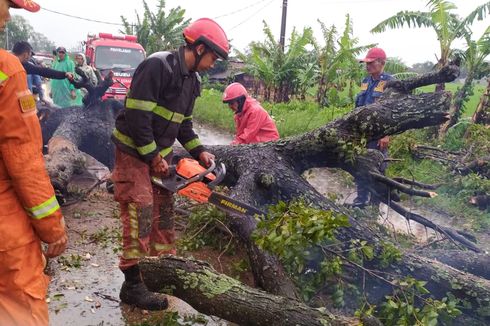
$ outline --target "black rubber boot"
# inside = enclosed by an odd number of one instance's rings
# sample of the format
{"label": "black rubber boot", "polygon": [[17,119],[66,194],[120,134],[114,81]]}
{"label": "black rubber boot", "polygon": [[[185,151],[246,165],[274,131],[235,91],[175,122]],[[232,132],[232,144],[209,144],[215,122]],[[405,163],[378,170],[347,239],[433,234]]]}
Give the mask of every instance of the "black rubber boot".
{"label": "black rubber boot", "polygon": [[143,283],[138,264],[126,270],[124,270],[125,280],[122,285],[120,293],[120,297],[121,301],[127,304],[132,305],[145,310],[165,310],[168,306],[168,300],[163,294],[154,293],[149,291],[144,283]]}
{"label": "black rubber boot", "polygon": [[369,203],[368,199],[364,197],[356,197],[353,202],[351,206],[352,207],[356,207],[362,209],[366,207]]}

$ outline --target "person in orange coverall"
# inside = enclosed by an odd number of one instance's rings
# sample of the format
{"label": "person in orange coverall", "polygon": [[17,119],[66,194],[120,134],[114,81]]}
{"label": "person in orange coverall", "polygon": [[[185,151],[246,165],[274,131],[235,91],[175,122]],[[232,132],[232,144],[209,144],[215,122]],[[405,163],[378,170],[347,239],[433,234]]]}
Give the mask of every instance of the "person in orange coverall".
{"label": "person in orange coverall", "polygon": [[[48,278],[44,273],[45,261],[40,242],[48,243],[44,256],[49,257],[59,256],[66,248],[67,242],[63,218],[45,167],[42,152],[42,139],[40,126],[36,113],[35,101],[27,85],[26,74],[18,58],[0,48],[0,325],[14,325],[31,326],[48,325],[48,309],[46,301]],[[0,0],[0,32],[4,30],[6,24],[10,18],[9,8],[22,8],[32,12],[39,11],[39,5],[30,0]]]}
{"label": "person in orange coverall", "polygon": [[262,107],[258,101],[249,96],[244,86],[239,83],[231,83],[225,90],[223,96],[223,103],[227,103],[231,109],[235,113],[234,117],[236,129],[235,137],[231,144],[246,144],[264,142],[278,140],[279,136],[275,123],[266,111]]}

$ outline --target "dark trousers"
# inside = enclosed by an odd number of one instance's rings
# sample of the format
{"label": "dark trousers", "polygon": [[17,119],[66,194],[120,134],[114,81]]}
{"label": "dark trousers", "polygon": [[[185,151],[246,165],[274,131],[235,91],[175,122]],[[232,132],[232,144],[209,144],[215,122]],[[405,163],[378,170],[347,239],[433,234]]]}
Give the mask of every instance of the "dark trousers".
{"label": "dark trousers", "polygon": [[[367,202],[369,199],[369,194],[370,194],[369,190],[368,185],[365,181],[361,180],[356,180],[357,196],[356,201]],[[367,148],[369,149],[373,149],[380,150],[384,157],[387,158],[388,156],[388,151],[387,149],[381,150],[379,148],[377,139],[372,141],[367,142]],[[387,163],[383,162],[380,167],[380,171],[383,175],[384,174],[387,167]]]}

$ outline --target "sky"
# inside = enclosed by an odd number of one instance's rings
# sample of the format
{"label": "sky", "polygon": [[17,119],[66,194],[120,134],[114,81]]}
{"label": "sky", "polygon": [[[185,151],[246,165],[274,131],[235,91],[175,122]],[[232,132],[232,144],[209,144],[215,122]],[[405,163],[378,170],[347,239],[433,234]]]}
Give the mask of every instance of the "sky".
{"label": "sky", "polygon": [[[353,22],[354,36],[359,39],[359,45],[376,43],[385,50],[389,57],[398,57],[409,65],[419,62],[431,61],[435,63],[439,48],[435,33],[429,29],[410,29],[406,27],[395,30],[390,30],[380,34],[370,34],[370,30],[381,21],[403,10],[424,11],[428,10],[426,6],[427,0],[288,0],[286,39],[294,27],[299,30],[306,26],[312,27],[317,38],[321,40],[321,32],[318,18],[328,26],[334,24],[339,30],[343,29],[346,14],[350,14]],[[121,15],[135,22],[135,11],[143,13],[143,5],[141,0],[37,0],[41,7],[46,9],[34,14],[19,10],[12,10],[11,14],[20,14],[26,18],[37,32],[43,33],[58,46],[62,45],[68,48],[80,47],[87,34],[101,32],[118,33],[122,26],[92,22],[59,15],[48,11],[52,10],[71,15],[102,21],[121,24]],[[240,1],[218,0],[166,0],[166,8],[180,7],[186,10],[186,17],[192,20],[203,17],[213,18],[223,27],[232,43],[232,47],[243,51],[251,41],[264,41],[263,25],[262,21],[266,21],[279,40],[283,0],[244,0]],[[483,4],[486,0],[451,0],[458,7],[456,11],[460,16],[465,16],[479,5]],[[472,29],[477,39],[490,24],[490,17],[483,21],[475,23]],[[157,0],[146,0],[151,8],[156,8]],[[460,41],[455,43],[456,47],[464,48],[464,43]]]}

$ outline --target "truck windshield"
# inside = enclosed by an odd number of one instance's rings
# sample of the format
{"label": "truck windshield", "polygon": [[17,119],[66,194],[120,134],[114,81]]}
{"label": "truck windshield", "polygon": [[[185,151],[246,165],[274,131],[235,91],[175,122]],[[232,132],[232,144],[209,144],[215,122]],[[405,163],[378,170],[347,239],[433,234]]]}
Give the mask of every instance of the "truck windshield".
{"label": "truck windshield", "polygon": [[120,72],[132,74],[137,67],[144,59],[144,54],[143,50],[137,49],[118,47],[104,46],[100,46],[96,48],[95,59],[95,65],[97,69],[102,70],[108,70],[110,69],[116,72]]}

